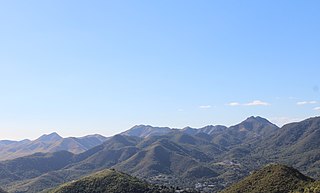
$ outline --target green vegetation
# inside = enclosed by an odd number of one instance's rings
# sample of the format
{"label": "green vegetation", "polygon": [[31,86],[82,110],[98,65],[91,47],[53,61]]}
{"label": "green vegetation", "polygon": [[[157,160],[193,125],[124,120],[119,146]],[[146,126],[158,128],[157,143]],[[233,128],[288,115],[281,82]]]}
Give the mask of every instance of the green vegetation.
{"label": "green vegetation", "polygon": [[314,180],[310,178],[305,176],[295,169],[287,166],[281,165],[268,165],[260,170],[255,172],[249,176],[221,192],[224,193],[281,193],[290,192],[298,189],[305,186],[314,181]]}
{"label": "green vegetation", "polygon": [[53,193],[129,193],[127,192],[134,193],[172,193],[176,191],[172,188],[160,187],[151,185],[136,178],[123,173],[117,172],[113,170],[104,170],[76,181],[61,185],[61,186],[48,192]]}
{"label": "green vegetation", "polygon": [[310,183],[307,185],[303,187],[301,187],[294,191],[291,192],[294,193],[320,193],[320,182],[318,181],[316,182]]}

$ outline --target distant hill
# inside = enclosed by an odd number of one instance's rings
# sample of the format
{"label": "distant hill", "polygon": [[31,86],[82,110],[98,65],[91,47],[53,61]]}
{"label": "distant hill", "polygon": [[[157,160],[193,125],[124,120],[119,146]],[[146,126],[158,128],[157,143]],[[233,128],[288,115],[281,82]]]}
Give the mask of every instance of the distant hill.
{"label": "distant hill", "polygon": [[[159,138],[151,144],[137,152],[137,153],[128,159],[122,162],[114,167],[120,170],[126,171],[142,177],[150,177],[162,174],[189,177],[197,176],[199,178],[207,176],[208,177],[214,177],[219,175],[213,171],[209,168],[202,166],[202,164],[199,160],[204,159],[202,160],[210,159],[207,155],[200,152],[194,152],[186,146],[180,143],[176,143],[168,139]],[[185,135],[191,138],[191,136]],[[203,172],[205,170],[208,172]]]}
{"label": "distant hill", "polygon": [[280,128],[270,122],[266,119],[259,117],[260,116],[254,117],[253,116],[248,118],[242,122],[238,124],[225,129],[219,132],[215,132],[215,134],[213,137],[213,142],[222,146],[226,147],[239,146],[237,145],[252,143],[256,141],[261,141],[259,140],[264,139],[271,135]]}
{"label": "distant hill", "polygon": [[47,135],[44,135],[33,141],[28,140],[18,141],[10,141],[6,140],[0,141],[0,160],[7,160],[29,155],[39,152],[45,153],[65,150],[74,153],[80,153],[85,151],[91,148],[101,144],[107,139],[100,135],[91,135],[83,137],[78,138],[72,137],[67,138],[63,138],[56,133],[52,133]]}
{"label": "distant hill", "polygon": [[137,125],[126,131],[121,133],[121,135],[132,136],[144,138],[155,136],[167,135],[167,134],[178,131],[190,135],[207,134],[213,137],[212,139],[214,143],[225,146],[229,146],[236,145],[240,144],[244,142],[248,142],[268,136],[279,129],[276,125],[263,118],[258,116],[256,117],[253,116],[248,118],[242,122],[236,125],[230,127],[226,127],[221,125],[214,126],[210,125],[197,129],[196,128],[186,127],[182,129],[172,129],[168,127],[154,127],[147,125]]}
{"label": "distant hill", "polygon": [[182,133],[183,132],[187,134],[193,135],[201,133],[210,134],[208,135],[213,135],[217,133],[222,132],[226,129],[228,128],[226,126],[218,125],[216,126],[210,125],[206,126],[198,129],[196,128],[186,127],[182,129]]}
{"label": "distant hill", "polygon": [[272,134],[271,136],[257,144],[255,150],[251,153],[256,157],[264,157],[271,161],[276,161],[291,165],[310,176],[314,177],[318,177],[320,173],[320,117],[313,117],[300,122],[292,123],[285,125],[280,129]]}
{"label": "distant hill", "polygon": [[175,189],[171,189],[164,187],[160,188],[147,183],[123,173],[117,172],[113,170],[104,170],[76,181],[64,184],[53,190],[49,193],[130,193],[157,193],[161,191],[163,193],[173,193]]}
{"label": "distant hill", "polygon": [[[116,135],[106,141],[103,145],[97,146],[83,153],[76,155],[65,151],[53,153],[38,153],[28,156],[0,162],[0,184],[3,184],[5,188],[11,192],[39,192],[47,188],[53,187],[65,182],[76,179],[80,177],[102,169],[108,168],[128,157],[125,156],[131,156],[136,152],[131,150],[128,146],[133,145],[135,138]],[[20,166],[26,167],[26,169],[19,169]]]}
{"label": "distant hill", "polygon": [[72,164],[67,167],[68,169],[83,170],[87,172],[95,171],[100,170],[105,168],[109,168],[123,161],[128,159],[139,151],[139,148],[136,147],[141,140],[141,138],[120,135],[116,135],[106,140],[106,141],[102,144],[83,153],[76,155],[75,157],[76,163]]}
{"label": "distant hill", "polygon": [[157,135],[164,135],[169,133],[172,132],[172,129],[168,127],[153,127],[149,125],[137,125],[126,131],[121,133],[121,135],[131,136],[140,137],[142,138],[149,137]]}
{"label": "distant hill", "polygon": [[287,149],[285,153],[289,155],[292,154],[298,154],[303,153],[307,151],[311,151],[320,147],[320,141],[318,140],[320,136],[320,117],[311,118],[300,122],[292,123],[288,124],[284,126],[278,131],[274,133],[270,138],[262,143],[265,145],[271,146],[278,149],[283,148]]}
{"label": "distant hill", "polygon": [[284,165],[269,165],[264,167],[258,171],[254,172],[249,176],[239,182],[235,184],[220,193],[286,193],[291,192],[305,186],[314,180],[310,178],[305,176],[295,169]]}
{"label": "distant hill", "polygon": [[[194,180],[216,177],[219,174],[206,165],[212,159],[210,154],[221,152],[219,147],[199,137],[176,132],[167,136],[155,136],[143,139],[136,137],[117,135],[108,139],[101,145],[95,147],[83,153],[76,155],[71,154],[66,157],[60,156],[62,160],[56,160],[51,164],[52,157],[47,154],[37,154],[4,162],[0,162],[3,166],[0,170],[0,174],[3,173],[3,179],[0,183],[10,187],[6,188],[12,192],[39,192],[44,189],[56,186],[66,181],[76,179],[81,176],[86,175],[99,170],[112,167],[145,179],[165,174],[169,176],[176,176],[174,180],[177,185],[182,179],[188,179],[185,184]],[[18,166],[16,165],[28,166],[29,168],[18,170],[7,166]],[[49,166],[55,166],[55,168],[44,168],[48,165],[40,162],[47,161]],[[201,151],[208,151],[208,154]],[[38,165],[33,163],[39,163],[39,167]]]}
{"label": "distant hill", "polygon": [[174,129],[167,127],[155,127],[148,125],[137,125],[124,132],[120,133],[122,135],[139,137],[144,138],[155,136],[167,135],[169,133],[178,131],[191,135],[200,134],[198,133],[203,133],[211,135],[221,132],[223,132],[227,127],[219,125],[215,126],[211,125],[206,126],[202,128],[196,129],[197,128],[186,127],[182,129]]}
{"label": "distant hill", "polygon": [[255,116],[251,116],[239,124],[236,125],[229,128],[230,131],[233,131],[237,133],[238,135],[238,137],[243,138],[247,137],[255,138],[263,136],[263,137],[268,136],[274,132],[275,131],[279,129],[276,125],[270,122],[266,119],[258,116],[254,117]]}
{"label": "distant hill", "polygon": [[2,162],[0,162],[0,183],[5,186],[12,182],[22,181],[22,180],[34,178],[51,171],[55,171],[60,169],[71,163],[73,159],[73,154],[69,152],[65,151],[50,153],[45,154],[43,153],[38,153],[28,156]]}

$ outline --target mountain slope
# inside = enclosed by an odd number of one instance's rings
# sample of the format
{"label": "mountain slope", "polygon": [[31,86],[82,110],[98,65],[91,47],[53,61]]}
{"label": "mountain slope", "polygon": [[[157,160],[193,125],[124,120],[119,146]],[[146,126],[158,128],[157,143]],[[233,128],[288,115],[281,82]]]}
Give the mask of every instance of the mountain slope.
{"label": "mountain slope", "polygon": [[256,149],[251,153],[256,157],[263,157],[268,158],[268,162],[276,161],[291,165],[310,176],[315,177],[319,176],[320,172],[320,129],[320,117],[313,117],[300,122],[287,124],[274,133],[267,139],[262,141],[256,145]]}
{"label": "mountain slope", "polygon": [[316,181],[316,182],[309,183],[308,185],[301,187],[294,191],[292,192],[295,193],[319,193],[320,191],[320,181]]}
{"label": "mountain slope", "polygon": [[286,154],[295,154],[313,150],[320,147],[320,141],[318,140],[320,136],[320,117],[316,117],[314,118],[310,118],[306,120],[299,122],[295,123],[291,123],[284,126],[269,139],[271,140],[265,141],[266,145],[270,145],[272,148],[276,148],[278,149],[283,148],[287,149]]}
{"label": "mountain slope", "polygon": [[271,135],[279,129],[278,127],[267,120],[258,116],[259,117],[253,117],[253,116],[248,118],[242,122],[236,125],[230,127],[220,132],[215,134],[213,141],[218,144],[222,145],[226,147],[235,146],[235,145],[252,143],[256,141],[258,141],[264,139],[270,135]]}
{"label": "mountain slope", "polygon": [[85,151],[91,148],[101,144],[105,141],[106,138],[100,135],[91,135],[79,138],[71,137],[67,138],[63,138],[56,133],[52,133],[47,135],[43,135],[37,139],[33,141],[28,140],[18,141],[9,141],[5,140],[0,142],[0,161],[7,160],[29,155],[40,152],[45,153],[52,152],[61,151],[65,150],[74,153],[80,153]]}
{"label": "mountain slope", "polygon": [[204,133],[210,135],[214,135],[222,132],[228,128],[225,126],[218,125],[214,126],[213,125],[209,125],[198,129],[196,128],[186,127],[182,129],[181,129],[183,133],[185,133],[191,135],[195,135],[200,133]]}
{"label": "mountain slope", "polygon": [[238,133],[242,135],[240,136],[253,137],[266,136],[275,131],[279,129],[277,126],[270,122],[266,119],[258,116],[254,117],[255,116],[251,116],[244,121],[237,125],[230,127],[230,130],[236,131]]}
{"label": "mountain slope", "polygon": [[136,146],[140,141],[141,139],[136,137],[124,136],[120,135],[116,135],[106,140],[103,144],[102,144],[91,149],[83,153],[79,154],[75,156],[75,163],[67,167],[69,169],[76,169],[87,170],[88,172],[96,170],[100,170],[102,169],[111,167],[118,163],[123,161],[129,158],[135,154],[139,150]]}
{"label": "mountain slope", "polygon": [[121,133],[121,135],[129,136],[133,136],[137,137],[144,138],[152,136],[164,135],[169,133],[173,131],[171,128],[165,127],[153,127],[149,125],[137,125],[126,131]]}
{"label": "mountain slope", "polygon": [[0,183],[3,185],[9,185],[9,183],[16,182],[21,180],[30,179],[51,171],[59,170],[72,162],[73,158],[73,154],[69,152],[65,151],[50,153],[46,154],[42,153],[38,153],[28,156],[2,162],[0,162]]}
{"label": "mountain slope", "polygon": [[[206,154],[201,149],[201,147],[206,148],[207,144],[199,139],[183,133],[171,133],[170,136],[157,136],[145,139],[136,146],[141,148],[138,152],[131,157],[113,166],[117,170],[129,173],[140,178],[147,179],[152,182],[169,185],[174,184],[185,187],[191,186],[196,183],[196,181],[203,179],[208,179],[217,177],[219,174],[208,166],[209,161],[213,159],[209,157],[211,153]],[[208,148],[216,151],[214,152],[222,152],[216,149],[215,145],[211,145],[215,148]]]}
{"label": "mountain slope", "polygon": [[[75,155],[68,152],[70,155],[70,159],[63,158],[61,155],[61,161],[56,160],[57,163],[49,164],[53,166],[59,164],[61,167],[46,171],[45,173],[32,168],[29,169],[33,175],[28,175],[28,170],[20,172],[25,173],[25,176],[21,176],[15,175],[16,171],[13,169],[8,170],[6,166],[11,165],[15,162],[19,163],[23,166],[34,165],[33,155],[3,162],[0,162],[0,166],[3,164],[2,168],[0,167],[0,174],[6,172],[3,180],[0,180],[0,184],[5,185],[10,192],[39,192],[47,188],[51,188],[67,181],[76,179],[80,177],[102,169],[108,168],[129,157],[135,153],[134,149],[138,138],[118,135],[108,139],[104,144],[95,147],[81,154]],[[45,160],[50,154],[39,153],[34,155],[39,159]],[[43,165],[46,166],[46,163],[38,164],[38,167]],[[23,162],[16,161],[21,159],[25,161]],[[51,158],[47,162],[50,163],[50,160],[55,160]],[[9,179],[8,175],[13,175]],[[56,154],[61,152],[57,152]]]}
{"label": "mountain slope", "polygon": [[281,193],[290,192],[295,190],[301,187],[303,187],[309,183],[315,181],[310,178],[305,176],[295,169],[287,166],[281,165],[268,165],[260,170],[255,172],[249,176],[244,179],[221,192],[222,193]]}
{"label": "mountain slope", "polygon": [[[61,186],[49,192],[52,193],[109,193],[111,192],[116,193],[128,193],[126,192],[135,193],[155,193],[160,191],[160,189],[138,179],[123,173],[117,172],[113,170],[104,170],[73,182],[61,185]],[[175,191],[166,188],[162,188],[161,192],[166,193],[173,192]]]}
{"label": "mountain slope", "polygon": [[[186,171],[186,168],[191,166],[196,165],[196,161],[189,157],[183,152],[176,149],[175,145],[171,144],[164,144],[168,142],[161,141],[158,143],[156,143],[145,149],[140,151],[132,157],[116,166],[116,168],[125,171],[131,172],[136,175],[141,176],[152,176],[160,174],[171,174],[173,173],[182,174],[183,171]],[[177,165],[179,159],[181,164]],[[182,167],[176,167],[178,166],[184,166]]]}

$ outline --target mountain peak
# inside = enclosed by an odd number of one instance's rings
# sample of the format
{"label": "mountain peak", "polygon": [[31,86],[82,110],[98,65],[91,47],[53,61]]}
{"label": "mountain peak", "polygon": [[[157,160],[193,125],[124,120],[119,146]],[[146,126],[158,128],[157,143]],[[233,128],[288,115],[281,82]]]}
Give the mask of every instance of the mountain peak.
{"label": "mountain peak", "polygon": [[199,132],[199,130],[191,127],[189,126],[185,127],[180,131],[184,131],[182,132],[192,135],[197,134],[195,133]]}
{"label": "mountain peak", "polygon": [[55,132],[49,134],[45,134],[38,138],[37,141],[47,142],[50,141],[55,141],[63,139],[60,135]]}
{"label": "mountain peak", "polygon": [[168,127],[155,127],[148,125],[135,125],[135,126],[128,130],[120,134],[123,134],[121,135],[133,136],[145,138],[146,137],[157,135],[163,135],[168,133],[172,131],[173,130]]}
{"label": "mountain peak", "polygon": [[246,122],[254,122],[267,123],[271,123],[271,122],[264,118],[259,116],[250,116],[252,117],[248,117],[245,121]]}
{"label": "mountain peak", "polygon": [[240,123],[241,124],[256,124],[261,125],[270,126],[278,128],[279,127],[275,125],[265,118],[258,116],[250,116],[252,117],[248,117],[247,119]]}
{"label": "mountain peak", "polygon": [[140,125],[135,125],[130,129],[144,128],[149,127],[153,127],[149,125],[139,124]]}

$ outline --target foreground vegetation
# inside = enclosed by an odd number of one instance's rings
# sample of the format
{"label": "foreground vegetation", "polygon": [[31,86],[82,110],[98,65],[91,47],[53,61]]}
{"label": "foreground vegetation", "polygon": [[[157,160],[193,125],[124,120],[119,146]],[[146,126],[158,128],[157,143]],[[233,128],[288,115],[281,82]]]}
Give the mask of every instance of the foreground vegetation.
{"label": "foreground vegetation", "polygon": [[320,182],[313,181],[313,179],[302,174],[297,170],[291,167],[286,166],[277,164],[275,165],[272,164],[262,168],[261,170],[254,172],[249,176],[245,178],[239,182],[233,185],[221,192],[222,193],[320,193]]}
{"label": "foreground vegetation", "polygon": [[[123,173],[118,172],[114,170],[109,170],[107,169],[73,182],[68,183],[64,184],[53,190],[49,191],[49,193],[129,193],[127,192],[134,193],[174,193],[175,189],[171,187],[159,186],[149,184],[136,178]],[[182,192],[187,192],[186,190]]]}

